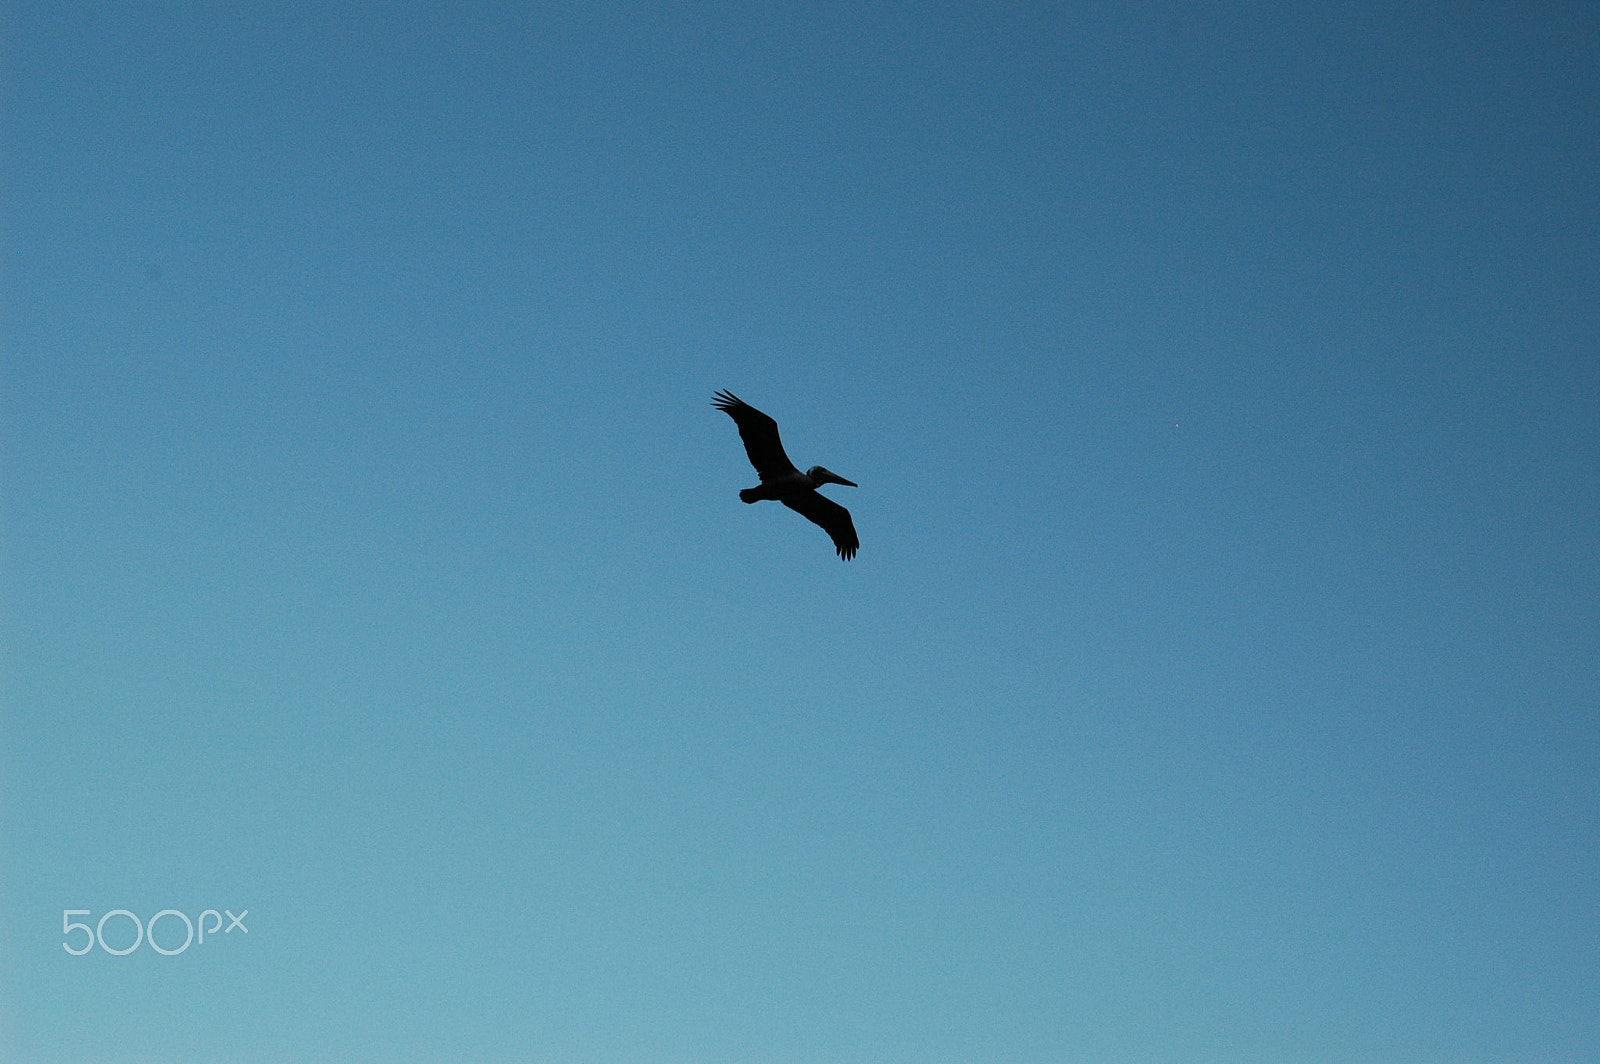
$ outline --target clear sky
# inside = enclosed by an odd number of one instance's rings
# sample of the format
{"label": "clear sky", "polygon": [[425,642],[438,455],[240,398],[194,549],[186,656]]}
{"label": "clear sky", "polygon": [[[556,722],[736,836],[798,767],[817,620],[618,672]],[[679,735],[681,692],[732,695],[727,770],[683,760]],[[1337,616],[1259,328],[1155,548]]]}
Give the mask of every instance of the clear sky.
{"label": "clear sky", "polygon": [[[201,3],[12,0],[3,9],[3,403],[0,407],[3,693],[0,741],[0,1058],[8,1062],[1395,1062],[1600,1060],[1600,10],[1591,4]],[[863,546],[850,563],[795,513],[736,497],[755,481],[716,388],[772,414],[795,461],[838,470]],[[85,919],[114,950],[135,941],[126,909],[170,951],[205,909],[249,915],[180,953],[73,954]]]}

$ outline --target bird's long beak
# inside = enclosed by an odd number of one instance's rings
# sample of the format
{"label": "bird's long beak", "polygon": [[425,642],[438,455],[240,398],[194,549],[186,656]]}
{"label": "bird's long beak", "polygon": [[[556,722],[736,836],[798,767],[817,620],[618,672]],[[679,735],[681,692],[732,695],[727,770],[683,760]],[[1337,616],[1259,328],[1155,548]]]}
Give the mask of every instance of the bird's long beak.
{"label": "bird's long beak", "polygon": [[847,486],[857,487],[857,484],[829,471],[824,470],[819,478],[826,482],[835,483]]}

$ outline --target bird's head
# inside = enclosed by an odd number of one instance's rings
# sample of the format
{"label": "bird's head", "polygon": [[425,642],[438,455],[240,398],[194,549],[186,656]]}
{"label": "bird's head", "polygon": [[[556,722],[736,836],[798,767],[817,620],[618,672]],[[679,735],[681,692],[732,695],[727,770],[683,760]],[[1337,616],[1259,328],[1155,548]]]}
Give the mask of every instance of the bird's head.
{"label": "bird's head", "polygon": [[814,466],[807,471],[807,475],[815,484],[820,485],[826,483],[835,483],[853,487],[859,486],[821,466]]}

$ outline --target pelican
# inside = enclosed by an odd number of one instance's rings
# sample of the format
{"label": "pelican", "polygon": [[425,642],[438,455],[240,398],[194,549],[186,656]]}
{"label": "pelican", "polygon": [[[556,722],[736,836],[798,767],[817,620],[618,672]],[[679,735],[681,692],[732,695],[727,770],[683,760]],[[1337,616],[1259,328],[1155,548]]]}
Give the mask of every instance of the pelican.
{"label": "pelican", "polygon": [[857,553],[859,542],[849,511],[816,491],[821,484],[835,483],[853,487],[859,486],[821,466],[814,466],[802,474],[786,456],[775,420],[726,391],[715,393],[712,405],[728,414],[735,422],[749,458],[761,479],[761,486],[741,490],[739,496],[746,504],[775,499],[819,526],[831,537],[840,559],[849,560]]}

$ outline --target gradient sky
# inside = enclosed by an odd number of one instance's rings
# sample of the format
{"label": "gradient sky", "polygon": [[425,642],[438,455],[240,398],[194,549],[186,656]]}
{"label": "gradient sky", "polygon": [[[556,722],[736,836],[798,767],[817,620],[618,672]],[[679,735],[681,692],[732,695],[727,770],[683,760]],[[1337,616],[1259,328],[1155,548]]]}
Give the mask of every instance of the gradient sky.
{"label": "gradient sky", "polygon": [[[3,717],[0,752],[0,1059],[22,1062],[1491,1062],[1600,1060],[1600,11],[1592,4],[139,3],[15,0],[3,8]],[[794,460],[840,471],[863,546],[850,564],[796,514],[736,498],[754,480],[718,387],[775,416]],[[64,952],[61,911],[249,909],[246,926],[175,956]]]}

